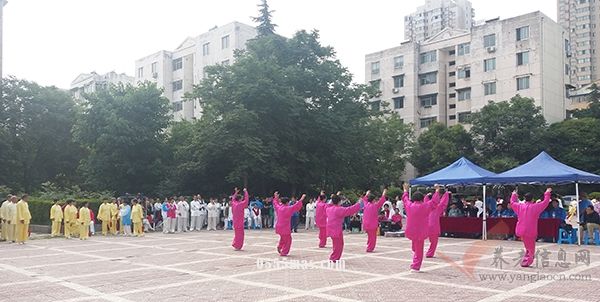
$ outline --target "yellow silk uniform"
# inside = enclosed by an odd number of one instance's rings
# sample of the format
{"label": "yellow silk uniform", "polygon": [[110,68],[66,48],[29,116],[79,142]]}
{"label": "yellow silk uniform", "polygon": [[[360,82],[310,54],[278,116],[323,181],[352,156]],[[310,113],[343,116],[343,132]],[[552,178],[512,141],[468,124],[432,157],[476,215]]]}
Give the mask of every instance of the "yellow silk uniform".
{"label": "yellow silk uniform", "polygon": [[50,214],[50,219],[52,223],[52,227],[51,236],[54,237],[59,236],[61,231],[61,225],[63,218],[63,212],[61,206],[57,204],[56,204],[51,207]]}
{"label": "yellow silk uniform", "polygon": [[64,213],[65,238],[71,238],[74,232],[74,228],[76,227],[77,221],[77,210],[75,206],[71,205],[67,205],[65,208]]}
{"label": "yellow silk uniform", "polygon": [[7,238],[10,241],[15,242],[16,240],[16,230],[17,218],[16,207],[16,203],[10,202],[8,205],[6,215],[8,223],[8,227]]}
{"label": "yellow silk uniform", "polygon": [[79,217],[78,221],[79,225],[80,239],[83,240],[87,239],[89,236],[89,228],[91,220],[90,212],[88,208],[84,206],[82,206],[79,211]]}
{"label": "yellow silk uniform", "polygon": [[133,232],[134,235],[140,237],[138,236],[143,236],[143,209],[141,205],[137,204],[132,207],[131,216],[132,221],[134,229]]}
{"label": "yellow silk uniform", "polygon": [[111,235],[116,235],[117,233],[117,226],[119,211],[118,207],[116,203],[111,203],[109,208],[110,212],[110,223],[109,227]]}
{"label": "yellow silk uniform", "polygon": [[107,236],[108,232],[109,225],[111,221],[111,211],[110,209],[111,205],[105,202],[100,205],[98,212],[97,219],[99,219],[102,223],[102,235]]}
{"label": "yellow silk uniform", "polygon": [[0,235],[0,241],[4,241],[8,240],[8,224],[9,226],[7,213],[8,211],[8,207],[10,202],[11,201],[7,200],[5,201],[4,201],[0,207],[0,220],[2,224],[1,226]]}
{"label": "yellow silk uniform", "polygon": [[28,202],[21,200],[16,205],[17,224],[16,231],[16,241],[19,243],[24,243],[29,237],[29,226],[31,219],[31,215],[28,206]]}

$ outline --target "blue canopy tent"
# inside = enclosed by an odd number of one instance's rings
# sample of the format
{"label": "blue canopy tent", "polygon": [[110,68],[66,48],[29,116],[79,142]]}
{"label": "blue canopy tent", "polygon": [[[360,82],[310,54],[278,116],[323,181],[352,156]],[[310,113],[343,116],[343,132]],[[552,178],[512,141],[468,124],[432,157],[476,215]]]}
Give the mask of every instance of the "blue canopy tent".
{"label": "blue canopy tent", "polygon": [[[527,163],[507,171],[487,178],[487,182],[493,184],[564,184],[575,183],[577,200],[579,203],[579,183],[600,183],[600,176],[571,167],[557,161],[545,152],[542,152]],[[577,206],[577,216],[579,219],[579,206]],[[580,238],[578,235],[580,244]]]}
{"label": "blue canopy tent", "polygon": [[437,184],[441,185],[456,186],[483,185],[483,202],[484,200],[483,225],[482,238],[487,240],[487,223],[486,219],[487,213],[487,206],[485,206],[486,194],[486,187],[487,179],[496,175],[496,174],[480,167],[464,157],[462,157],[445,168],[424,176],[411,180],[409,185],[433,185]]}

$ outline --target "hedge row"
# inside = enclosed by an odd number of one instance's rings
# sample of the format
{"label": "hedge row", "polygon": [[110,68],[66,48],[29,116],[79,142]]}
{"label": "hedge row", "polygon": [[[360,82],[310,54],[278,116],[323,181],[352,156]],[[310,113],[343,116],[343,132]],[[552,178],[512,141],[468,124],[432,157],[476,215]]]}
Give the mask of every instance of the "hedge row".
{"label": "hedge row", "polygon": [[[32,218],[31,224],[44,225],[49,225],[51,224],[49,216],[50,216],[50,210],[53,204],[52,200],[41,199],[37,198],[30,198],[28,204],[29,204],[29,208]],[[102,201],[100,200],[85,200],[76,200],[78,207],[82,205],[87,202],[91,203],[90,204],[90,209],[93,210],[95,215],[97,215],[98,209]],[[64,204],[66,201],[60,201]]]}

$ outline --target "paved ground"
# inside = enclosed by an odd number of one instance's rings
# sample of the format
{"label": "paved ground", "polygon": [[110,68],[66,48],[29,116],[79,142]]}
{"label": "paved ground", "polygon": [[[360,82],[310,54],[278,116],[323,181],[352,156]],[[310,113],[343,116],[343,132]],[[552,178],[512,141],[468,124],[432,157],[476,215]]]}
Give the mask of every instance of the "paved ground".
{"label": "paved ground", "polygon": [[[246,231],[246,244],[243,251],[235,252],[230,246],[231,231],[202,232],[167,235],[149,233],[145,238],[93,237],[88,241],[57,239],[30,240],[25,246],[0,244],[0,301],[426,301],[600,301],[600,247],[559,246],[555,244],[537,243],[540,253],[550,252],[545,263],[542,254],[537,268],[522,268],[515,265],[522,243],[510,241],[487,241],[441,238],[437,257],[425,261],[421,273],[409,273],[408,268],[411,257],[410,242],[403,238],[379,238],[376,253],[368,254],[364,253],[365,234],[347,234],[343,267],[329,267],[325,265],[330,249],[316,249],[316,231],[295,234],[291,255],[284,260],[278,258],[275,248],[278,237],[270,231]],[[533,280],[547,277],[557,279],[569,278],[591,278],[591,280]],[[576,254],[584,248],[590,252],[589,258],[584,255],[576,262]],[[565,259],[559,263],[559,252],[562,247]],[[556,265],[564,262],[570,264],[567,269]],[[297,260],[306,261],[296,266],[292,263]]]}

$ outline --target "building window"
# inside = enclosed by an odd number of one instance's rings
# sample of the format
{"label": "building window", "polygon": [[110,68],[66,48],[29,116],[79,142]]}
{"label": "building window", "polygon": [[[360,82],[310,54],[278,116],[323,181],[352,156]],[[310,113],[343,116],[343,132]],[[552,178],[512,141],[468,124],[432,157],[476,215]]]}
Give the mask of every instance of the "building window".
{"label": "building window", "polygon": [[517,66],[525,65],[529,64],[529,51],[525,51],[527,52],[523,52],[517,53]]}
{"label": "building window", "polygon": [[459,56],[463,56],[470,53],[470,43],[462,43],[464,44],[459,44],[457,48],[457,55]]}
{"label": "building window", "polygon": [[580,76],[578,77],[578,81],[587,81],[591,80],[591,76],[589,75],[585,75],[587,76]]}
{"label": "building window", "polygon": [[516,29],[516,41],[520,41],[525,40],[529,38],[529,26],[525,26]]}
{"label": "building window", "polygon": [[432,51],[428,52],[422,53],[420,55],[420,64],[422,64],[436,62],[437,58],[436,51]]}
{"label": "building window", "polygon": [[181,80],[177,80],[172,83],[173,91],[177,91],[183,89],[183,81]]}
{"label": "building window", "polygon": [[394,58],[394,69],[402,69],[404,65],[404,57],[402,56],[397,56],[395,57]]}
{"label": "building window", "polygon": [[227,35],[221,38],[222,49],[228,49],[230,46],[230,37],[231,36]]}
{"label": "building window", "polygon": [[469,123],[470,121],[471,113],[470,111],[468,112],[462,112],[458,113],[458,122],[461,123]]}
{"label": "building window", "polygon": [[393,79],[394,84],[394,88],[400,88],[404,87],[404,75],[400,75],[398,76],[394,76]]}
{"label": "building window", "polygon": [[153,62],[151,66],[151,70],[153,75],[157,73],[158,69],[157,64],[157,62]]}
{"label": "building window", "polygon": [[394,109],[400,109],[404,108],[404,97],[396,97],[398,98],[393,98],[394,105]]}
{"label": "building window", "polygon": [[457,52],[453,49],[448,52],[449,56],[454,56],[456,53]]}
{"label": "building window", "polygon": [[496,94],[496,82],[492,82],[488,83],[484,83],[484,95],[492,95]]}
{"label": "building window", "polygon": [[451,88],[456,86],[456,83],[454,82],[450,82],[449,85],[450,89]]}
{"label": "building window", "polygon": [[428,108],[433,107],[431,106],[437,105],[437,94],[432,94],[430,95],[420,96],[419,98],[421,107]]}
{"label": "building window", "polygon": [[451,77],[454,77],[456,74],[456,72],[452,71],[453,72],[449,72],[449,76]]}
{"label": "building window", "polygon": [[380,72],[380,62],[378,61],[376,62],[372,62],[371,65],[371,74],[376,75],[378,75]]}
{"label": "building window", "polygon": [[462,89],[457,91],[458,95],[458,101],[470,100],[471,98],[471,89],[469,88],[465,89]]}
{"label": "building window", "polygon": [[517,90],[522,90],[529,89],[530,85],[530,77],[528,76],[524,77],[517,78]]}
{"label": "building window", "polygon": [[181,69],[182,69],[183,65],[182,58],[178,58],[173,60],[173,70],[175,71]]}
{"label": "building window", "polygon": [[492,59],[488,59],[484,60],[484,72],[492,71],[496,69],[496,58],[490,58]]}
{"label": "building window", "polygon": [[455,120],[456,119],[456,115],[449,115],[449,120]]}
{"label": "building window", "polygon": [[428,127],[437,121],[437,118],[435,117],[427,117],[429,118],[424,118],[420,119],[420,128],[426,128]]}
{"label": "building window", "polygon": [[183,110],[183,103],[180,101],[176,102],[173,102],[172,104],[174,113],[175,112],[177,112]]}
{"label": "building window", "polygon": [[227,59],[227,60],[222,61],[222,65],[225,65],[226,66],[230,65],[230,60]]}
{"label": "building window", "polygon": [[458,70],[458,77],[459,79],[463,79],[470,78],[470,67],[464,67]]}
{"label": "building window", "polygon": [[449,107],[449,109],[455,109],[456,108],[456,104],[450,104]]}
{"label": "building window", "polygon": [[430,73],[420,74],[419,77],[419,81],[421,86],[431,84],[435,84],[437,81],[437,72],[432,72]]}
{"label": "building window", "polygon": [[381,90],[381,80],[373,80],[375,81],[371,81],[370,83],[372,87],[379,91]]}
{"label": "building window", "polygon": [[457,64],[456,63],[455,61],[450,61],[449,64],[449,66],[453,66]]}
{"label": "building window", "polygon": [[456,97],[456,93],[450,93],[449,96],[449,98],[455,98]]}
{"label": "building window", "polygon": [[495,47],[496,45],[496,36],[495,34],[492,34],[484,36],[484,47]]}
{"label": "building window", "polygon": [[137,74],[138,78],[143,78],[144,74],[143,69],[143,67],[139,67],[137,71]]}
{"label": "building window", "polygon": [[371,110],[376,111],[380,111],[381,103],[382,102],[378,100],[376,101],[371,102]]}
{"label": "building window", "polygon": [[203,52],[203,56],[208,56],[210,53],[210,43],[207,43],[203,44],[202,48]]}

